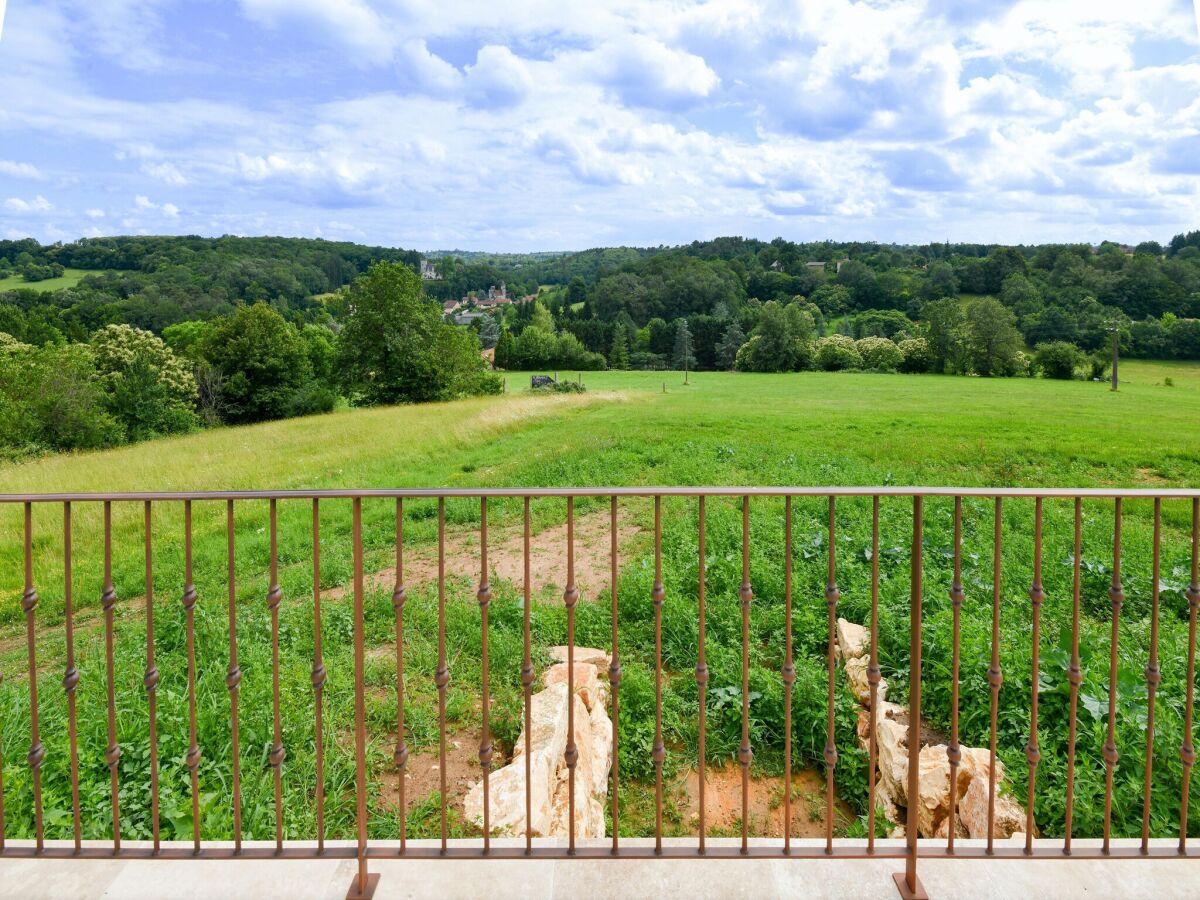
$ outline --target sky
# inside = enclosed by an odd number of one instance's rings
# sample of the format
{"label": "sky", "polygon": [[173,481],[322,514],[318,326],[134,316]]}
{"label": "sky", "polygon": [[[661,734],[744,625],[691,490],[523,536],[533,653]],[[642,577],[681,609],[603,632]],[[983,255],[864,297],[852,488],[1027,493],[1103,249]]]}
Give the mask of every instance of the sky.
{"label": "sky", "polygon": [[54,241],[113,234],[265,234],[318,237],[420,249],[519,251],[681,243],[728,234],[807,240],[1038,242],[1166,239],[1200,226],[1200,0],[588,0],[0,0],[0,237]]}

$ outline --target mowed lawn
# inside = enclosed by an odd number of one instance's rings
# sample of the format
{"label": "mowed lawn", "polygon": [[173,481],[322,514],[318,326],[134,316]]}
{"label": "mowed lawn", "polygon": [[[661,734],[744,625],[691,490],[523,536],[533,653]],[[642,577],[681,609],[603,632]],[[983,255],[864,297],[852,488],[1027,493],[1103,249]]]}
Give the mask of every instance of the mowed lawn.
{"label": "mowed lawn", "polygon": [[[509,373],[507,396],[423,406],[349,411],[306,419],[208,432],[104,452],[40,459],[0,469],[0,492],[508,486],[729,485],[1200,486],[1200,365],[1126,362],[1120,392],[1098,383],[835,373],[775,375],[683,373],[584,373],[585,395],[530,395],[527,374]],[[311,504],[296,500],[279,504],[280,579],[287,600],[282,613],[286,835],[310,838],[313,824]],[[236,570],[247,834],[273,834],[271,777],[263,762],[270,737],[270,631],[265,602],[269,531],[264,502],[238,505]],[[225,837],[230,829],[224,504],[197,504],[194,513],[204,834]],[[114,579],[118,595],[119,724],[129,835],[148,835],[148,745],[145,737],[142,508],[114,506]],[[177,503],[156,506],[154,524],[162,754],[172,836],[190,837],[190,798],[186,768],[186,671],[181,665],[182,509]],[[28,832],[31,816],[22,595],[22,526],[20,505],[4,505],[0,513],[0,714],[9,834]],[[683,772],[695,745],[695,503],[664,502],[666,722],[672,774]],[[644,531],[627,559],[620,584],[623,653],[622,758],[628,834],[645,828],[645,789],[653,718],[650,543]],[[74,510],[76,608],[81,609],[81,746],[85,746],[85,836],[108,835],[102,636],[96,616],[103,575],[99,505],[80,502]],[[782,504],[766,500],[753,503],[753,707],[756,772],[779,771],[781,761]],[[62,507],[35,507],[34,546],[43,724],[50,732],[44,775],[56,835],[71,831],[61,676],[63,602]],[[1013,790],[1023,794],[1030,685],[1029,609],[1032,503],[1013,501],[1004,510],[1004,618],[1001,747]],[[1178,808],[1181,668],[1185,654],[1188,503],[1164,503],[1163,664],[1153,822],[1157,833],[1169,833]],[[796,502],[797,692],[794,708],[797,763],[816,764],[824,744],[824,503]],[[964,533],[964,741],[987,745],[986,665],[990,623],[991,501],[965,502]],[[735,501],[712,501],[709,512],[710,660],[715,686],[739,691],[741,646],[737,606],[739,520]],[[353,811],[346,737],[352,721],[349,637],[353,627],[345,599],[330,598],[326,618],[329,833],[347,834]],[[927,622],[926,710],[935,728],[948,722],[949,501],[930,501],[926,510]],[[902,701],[907,685],[907,555],[912,505],[897,499],[884,503],[880,651],[895,697]],[[372,584],[367,611],[369,710],[373,778],[384,778],[396,738],[391,590]],[[1112,504],[1093,501],[1085,506],[1084,642],[1096,656],[1083,689],[1091,701],[1105,698]],[[407,605],[408,742],[419,753],[435,741],[436,594],[424,585]],[[1122,678],[1144,681],[1149,615],[1150,503],[1126,504]],[[520,730],[520,584],[496,584],[492,625],[493,723],[501,747]],[[449,592],[452,680],[449,719],[454,731],[478,727],[479,613],[469,579],[457,579]],[[1070,503],[1046,503],[1044,672],[1054,667],[1070,624]],[[838,503],[840,612],[862,622],[869,613],[869,500]],[[1043,715],[1038,820],[1048,835],[1061,828],[1065,732],[1060,673],[1050,673]],[[1122,692],[1116,833],[1140,828],[1144,692]],[[349,503],[328,501],[321,505],[322,589],[344,586],[351,573]],[[1077,833],[1095,833],[1102,800],[1101,722],[1087,721],[1080,753],[1090,781],[1078,787]],[[840,706],[838,783],[842,797],[861,813],[866,765],[853,744],[851,707]],[[364,501],[367,570],[384,570],[393,556],[394,506]],[[722,694],[710,717],[709,751],[717,763],[737,749],[740,704]],[[436,537],[436,506],[415,500],[406,506],[406,544],[427,554]],[[563,610],[549,599],[534,610],[534,656],[565,639]],[[579,642],[608,646],[607,606],[589,602],[580,607]],[[520,501],[494,501],[488,515],[498,541],[520,527]],[[478,501],[447,502],[448,530],[469,537],[478,522]],[[436,804],[411,796],[410,834],[427,834],[436,823]],[[394,835],[396,809],[373,792],[372,834]],[[562,522],[561,499],[534,502],[534,533]],[[644,529],[652,524],[650,504],[629,501],[629,516]],[[677,809],[667,815],[668,829],[687,834],[688,818]],[[580,517],[605,515],[603,500],[577,503]]]}

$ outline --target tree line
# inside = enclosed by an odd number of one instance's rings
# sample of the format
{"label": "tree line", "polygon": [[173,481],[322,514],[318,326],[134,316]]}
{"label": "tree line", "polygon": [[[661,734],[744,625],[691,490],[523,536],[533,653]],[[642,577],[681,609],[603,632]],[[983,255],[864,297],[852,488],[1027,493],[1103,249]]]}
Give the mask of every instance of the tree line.
{"label": "tree line", "polygon": [[160,335],[131,324],[106,324],[81,341],[49,341],[38,347],[0,331],[0,456],[14,458],[40,452],[99,448],[224,424],[243,424],[330,411],[340,404],[367,405],[452,399],[472,394],[499,392],[501,379],[488,370],[474,332],[443,322],[440,306],[424,294],[418,275],[406,264],[379,262],[344,289],[345,314],[334,327],[291,321],[267,302],[243,303],[211,319],[170,324]]}
{"label": "tree line", "polygon": [[[1125,355],[1200,360],[1200,230],[1130,248],[1113,244],[1022,247],[969,244],[892,245],[723,238],[672,248],[603,248],[570,254],[437,256],[438,280],[419,279],[420,254],[409,250],[286,238],[112,237],[49,245],[30,240],[0,241],[0,268],[67,267],[91,271],[76,287],[46,292],[28,288],[0,292],[0,443],[4,454],[99,447],[218,424],[239,424],[326,411],[342,404],[420,402],[496,390],[500,382],[487,371],[479,350],[490,351],[502,369],[733,369],[750,372],[859,369],[1006,376],[1101,377],[1114,334]],[[502,306],[461,327],[444,318],[439,300],[485,289],[504,280],[511,295],[536,294],[536,301]]]}
{"label": "tree line", "polygon": [[[1116,333],[1123,354],[1148,358],[1200,359],[1200,231],[1173,237],[1166,247],[1149,241],[1132,248],[1115,244],[1024,247],[949,244],[910,248],[864,244],[800,244],[727,238],[620,259],[541,293],[539,299],[553,323],[541,318],[534,338],[521,339],[534,320],[529,309],[506,310],[478,325],[484,334],[497,331],[497,364],[509,367],[595,368],[600,361],[581,355],[581,350],[601,355],[608,367],[648,369],[677,367],[675,340],[681,325],[690,333],[697,368],[785,371],[820,365],[811,342],[836,336],[887,338],[897,345],[906,340],[926,340],[931,371],[1005,376],[1040,371],[1038,347],[1067,344],[1074,348],[1075,372],[1088,376]],[[854,356],[825,350],[824,361],[856,368]],[[797,339],[805,349],[781,350]],[[752,341],[740,365],[737,351]],[[562,341],[568,333],[578,344]]]}

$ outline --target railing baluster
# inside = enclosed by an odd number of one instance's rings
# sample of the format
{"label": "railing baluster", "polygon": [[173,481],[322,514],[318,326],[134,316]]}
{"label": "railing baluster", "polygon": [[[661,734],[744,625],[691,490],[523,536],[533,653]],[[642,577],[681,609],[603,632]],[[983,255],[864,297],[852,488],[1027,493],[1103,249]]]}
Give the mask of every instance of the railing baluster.
{"label": "railing baluster", "polygon": [[489,785],[490,767],[493,752],[490,733],[489,710],[490,703],[489,680],[489,608],[491,597],[488,569],[488,552],[487,497],[482,497],[480,501],[480,579],[477,595],[481,616],[481,736],[478,754],[482,776],[483,806],[483,855],[490,853],[490,806]]}
{"label": "railing baluster", "polygon": [[[74,847],[76,853],[80,853],[82,833],[79,778],[76,700],[76,691],[80,676],[76,663],[74,643],[73,564],[71,502],[67,501],[63,503],[64,588],[66,647],[66,666],[63,683],[68,705],[68,725]],[[2,828],[3,817],[0,813],[0,832]],[[153,821],[157,822],[157,805]],[[154,743],[152,735],[151,747],[154,754]]]}
{"label": "railing baluster", "polygon": [[616,496],[611,496],[610,503],[610,604],[612,653],[609,669],[613,752],[612,757],[612,795],[611,802],[613,829],[611,853],[615,855],[619,853],[619,736],[618,730],[619,716],[619,689],[621,678],[618,639],[618,578],[619,558],[618,535],[618,501]]}
{"label": "railing baluster", "polygon": [[836,666],[836,629],[837,605],[840,595],[836,580],[836,499],[832,494],[828,500],[827,584],[825,594],[828,619],[827,652],[828,687],[827,700],[827,729],[824,756],[826,767],[826,801],[825,805],[826,827],[826,855],[833,855],[834,775],[838,759],[835,737]]}
{"label": "railing baluster", "polygon": [[951,696],[951,734],[947,754],[950,770],[950,783],[947,840],[947,852],[952,855],[955,850],[958,783],[958,768],[962,757],[959,741],[960,628],[961,610],[965,597],[961,576],[962,544],[962,496],[956,496],[954,501],[953,526],[953,574],[949,596],[952,607],[952,673]]}
{"label": "railing baluster", "polygon": [[448,834],[447,811],[447,785],[446,710],[447,688],[449,681],[446,652],[445,575],[445,497],[438,497],[438,665],[434,679],[438,694],[439,760],[440,837],[442,854],[446,853]]}
{"label": "railing baluster", "polygon": [[104,538],[104,582],[101,603],[104,617],[105,639],[107,705],[107,729],[108,743],[105,754],[105,762],[110,771],[112,822],[112,847],[114,856],[119,854],[121,845],[118,769],[118,763],[121,753],[116,734],[114,639],[113,635],[114,625],[114,609],[117,599],[112,580],[112,554],[111,501],[105,500],[103,506]]}
{"label": "railing baluster", "polygon": [[793,777],[792,740],[792,703],[793,689],[796,678],[794,665],[792,628],[793,622],[792,602],[793,598],[793,567],[792,552],[793,540],[792,517],[792,498],[789,494],[785,499],[785,656],[781,672],[784,689],[784,748],[785,768],[784,801],[784,855],[791,853],[792,808],[791,803]]}
{"label": "railing baluster", "polygon": [[987,846],[987,855],[994,854],[994,830],[997,765],[998,699],[1003,680],[999,651],[1001,588],[1002,499],[996,496],[994,504],[993,557],[993,599],[991,641],[991,662],[987,673],[990,692],[990,723]]}
{"label": "railing baluster", "polygon": [[1146,751],[1141,852],[1145,855],[1149,853],[1150,824],[1155,718],[1155,705],[1157,688],[1162,679],[1158,663],[1159,591],[1160,571],[1161,521],[1161,498],[1154,498],[1154,511],[1152,561],[1152,582],[1151,591],[1152,605],[1149,659],[1146,672],[1148,694],[1147,703]]}
{"label": "railing baluster", "polygon": [[273,775],[275,798],[275,819],[276,853],[281,855],[283,847],[282,768],[285,755],[282,738],[280,695],[279,618],[279,609],[282,599],[282,591],[278,581],[277,518],[277,501],[273,497],[269,502],[270,565],[270,584],[267,601],[271,619],[272,647],[273,744],[268,758]]}
{"label": "railing baluster", "polygon": [[1029,740],[1024,750],[1028,764],[1028,783],[1027,790],[1025,854],[1033,854],[1034,805],[1037,768],[1040,760],[1040,752],[1038,736],[1038,702],[1040,659],[1040,634],[1041,610],[1045,597],[1042,581],[1042,524],[1043,502],[1040,496],[1035,501],[1035,521],[1033,571],[1033,582],[1029,591],[1032,617],[1031,658],[1031,715]]}
{"label": "railing baluster", "polygon": [[[4,781],[3,777],[4,763],[2,741],[0,741],[0,853],[4,852],[6,844],[5,834],[6,828],[4,800]],[[0,671],[0,686],[3,682],[3,673]]]}
{"label": "railing baluster", "polygon": [[531,721],[531,706],[532,688],[535,678],[531,655],[531,614],[530,531],[530,499],[527,495],[523,500],[523,660],[521,676],[524,698],[524,734],[526,833],[525,855],[532,855]]}
{"label": "railing baluster", "polygon": [[146,633],[146,668],[143,681],[147,694],[148,712],[151,794],[151,819],[153,844],[155,855],[160,851],[159,797],[159,774],[157,730],[157,688],[160,678],[155,659],[154,598],[152,529],[152,504],[147,500],[144,504],[145,597]]}
{"label": "railing baluster", "polygon": [[358,873],[347,894],[347,900],[368,900],[373,894],[380,875],[368,873],[367,862],[366,735],[365,710],[364,591],[364,571],[362,537],[362,497],[355,496],[352,500],[353,585],[353,609],[355,736],[356,861]]}
{"label": "railing baluster", "polygon": [[921,711],[923,560],[923,495],[913,495],[913,532],[911,553],[910,596],[910,675],[908,721],[908,769],[907,776],[906,865],[904,873],[895,873],[893,877],[904,900],[927,900],[927,895],[917,875],[919,816],[917,798],[919,794],[919,766]]}
{"label": "railing baluster", "polygon": [[867,673],[870,693],[870,715],[868,744],[869,760],[868,783],[868,826],[867,851],[870,856],[875,853],[876,787],[878,696],[878,688],[881,678],[878,657],[879,538],[879,519],[880,501],[878,495],[872,497],[871,600],[870,627],[870,653]]}
{"label": "railing baluster", "polygon": [[1193,740],[1193,722],[1197,635],[1197,619],[1200,608],[1200,497],[1192,499],[1191,560],[1190,582],[1186,593],[1189,609],[1188,647],[1184,731],[1180,754],[1183,771],[1182,783],[1180,833],[1178,850],[1181,855],[1187,853],[1189,795],[1192,772],[1196,757]]}
{"label": "railing baluster", "polygon": [[39,855],[44,851],[44,831],[41,776],[41,765],[45,756],[45,749],[40,739],[37,680],[35,611],[39,601],[38,595],[33,585],[32,564],[32,504],[27,501],[24,505],[24,588],[21,605],[25,615],[29,674],[28,678],[30,705],[30,749],[26,758],[31,770],[34,800],[36,850]]}
{"label": "railing baluster", "polygon": [[749,790],[749,773],[753,755],[749,738],[749,617],[753,594],[751,588],[749,570],[749,495],[742,496],[742,579],[739,591],[742,619],[742,703],[741,740],[738,757],[742,772],[741,854],[748,855]]}
{"label": "railing baluster", "polygon": [[706,526],[705,496],[699,496],[698,502],[698,654],[695,674],[698,692],[698,805],[699,809],[698,828],[698,854],[703,856],[706,852],[705,782],[706,778],[706,703],[709,674],[706,659]]}
{"label": "railing baluster", "polygon": [[184,500],[185,582],[182,603],[185,613],[188,693],[189,745],[184,764],[190,771],[192,811],[193,852],[198,855],[200,850],[200,829],[198,767],[202,755],[197,742],[196,676],[194,628],[194,612],[197,599],[197,593],[193,581],[192,538],[192,512],[190,500]]}
{"label": "railing baluster", "polygon": [[[231,772],[235,854],[241,854],[242,834],[242,812],[240,771],[239,710],[239,690],[242,674],[238,663],[236,611],[235,530],[234,500],[228,500],[226,506],[227,578],[227,606],[229,649],[229,662],[226,678],[230,701],[231,743]],[[318,744],[318,760],[320,752]]]}
{"label": "railing baluster", "polygon": [[1121,547],[1122,501],[1119,497],[1114,500],[1114,524],[1112,581],[1109,592],[1112,617],[1109,668],[1109,689],[1107,734],[1103,752],[1106,767],[1103,854],[1109,855],[1111,847],[1111,820],[1115,767],[1119,757],[1115,742],[1115,724],[1117,693],[1118,646],[1120,613],[1124,600],[1124,593],[1121,584]]}
{"label": "railing baluster", "polygon": [[1072,828],[1074,801],[1078,697],[1082,680],[1080,653],[1081,570],[1082,534],[1082,500],[1077,496],[1074,501],[1073,585],[1072,590],[1073,601],[1071,657],[1068,670],[1068,679],[1070,686],[1069,713],[1069,730],[1067,752],[1067,778],[1065,804],[1064,839],[1063,854],[1071,855]]}
{"label": "railing baluster", "polygon": [[397,743],[393,758],[396,765],[398,778],[397,793],[399,816],[399,854],[403,855],[407,851],[406,818],[406,786],[408,751],[405,732],[404,689],[404,609],[407,597],[404,575],[403,498],[397,498],[395,514],[396,580],[392,599],[395,617],[397,674],[396,679],[397,705]]}
{"label": "railing baluster", "polygon": [[665,594],[662,577],[661,538],[661,496],[655,496],[654,511],[654,539],[655,573],[652,591],[652,600],[654,611],[655,655],[655,733],[652,754],[655,770],[655,854],[662,855],[663,767],[666,756],[662,733],[662,610]]}
{"label": "railing baluster", "polygon": [[568,769],[568,855],[575,855],[576,827],[575,818],[576,796],[576,769],[578,758],[578,751],[575,739],[574,647],[575,639],[575,609],[578,599],[574,576],[574,498],[569,496],[567,500],[567,583],[563,597],[567,613],[567,656],[568,696],[567,700],[568,730],[564,759]]}
{"label": "railing baluster", "polygon": [[[323,696],[324,686],[327,680],[327,672],[323,662],[320,547],[320,516],[319,499],[314,498],[312,502],[313,604],[313,639],[314,655],[310,678],[314,694],[314,741],[316,780],[315,793],[318,854],[324,854],[325,829],[324,818],[325,795],[324,759]],[[401,776],[401,790],[404,780]]]}

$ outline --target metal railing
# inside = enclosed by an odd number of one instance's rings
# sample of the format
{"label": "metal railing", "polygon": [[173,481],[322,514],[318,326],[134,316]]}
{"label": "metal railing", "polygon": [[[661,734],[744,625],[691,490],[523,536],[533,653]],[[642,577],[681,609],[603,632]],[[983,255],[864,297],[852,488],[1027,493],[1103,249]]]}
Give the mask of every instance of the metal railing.
{"label": "metal railing", "polygon": [[[917,874],[918,858],[1126,858],[1200,855],[1188,842],[1197,616],[1200,604],[1200,490],[888,488],[619,488],[254,491],[0,495],[0,505],[23,505],[24,582],[21,600],[26,632],[30,770],[34,827],[31,842],[5,840],[3,762],[0,758],[0,857],[93,858],[354,858],[359,868],[348,897],[370,897],[377,877],[367,871],[372,857],[509,858],[745,857],[904,858],[905,868],[895,879],[903,897],[924,896]],[[576,582],[575,499],[607,499],[611,663],[608,669],[613,751],[610,792],[611,842],[576,841],[574,702],[568,702],[569,829],[565,846],[536,846],[531,834],[530,700],[536,679],[531,654],[531,500],[565,499],[567,697],[575,694]],[[785,831],[780,841],[752,841],[749,833],[751,616],[755,598],[751,580],[751,505],[762,497],[783,505],[783,531],[767,538],[784,544],[784,645],[778,674],[784,690],[784,757],[789,773],[793,762],[793,499],[828,502],[825,540],[827,701],[823,843],[793,842],[791,785],[783,795]],[[985,845],[955,843],[957,790],[952,788],[946,839],[918,840],[918,784],[922,718],[921,695],[925,501],[930,498],[952,500],[952,625],[951,694],[947,754],[953,786],[960,763],[960,617],[963,604],[963,500],[990,501],[993,509],[989,685],[990,751],[988,834]],[[742,813],[737,845],[706,843],[705,742],[710,674],[706,654],[706,501],[713,497],[740,501],[741,739],[735,757],[741,768]],[[619,763],[622,667],[618,624],[619,504],[633,497],[652,504],[654,669],[655,716],[653,746],[655,821],[653,846],[622,844]],[[492,842],[488,785],[494,751],[489,718],[489,499],[521,500],[523,564],[523,658],[520,676],[524,699],[526,837],[522,843]],[[663,843],[664,765],[667,755],[663,724],[663,501],[668,497],[695,504],[698,632],[694,675],[698,698],[699,825],[693,844]],[[447,689],[451,675],[447,649],[447,499],[479,501],[479,624],[482,654],[480,687],[481,733],[477,756],[483,787],[483,834],[471,842],[450,841],[447,814]],[[235,505],[252,500],[268,503],[272,706],[271,740],[267,760],[274,781],[274,845],[243,846],[240,752]],[[405,500],[437,503],[437,712],[440,797],[438,846],[407,846],[405,774],[409,759],[405,718]],[[842,497],[870,501],[870,617],[867,836],[863,839],[835,838],[835,699],[837,694],[838,502]],[[315,847],[285,841],[281,771],[287,759],[281,722],[278,507],[307,501],[311,506],[313,736],[315,740]],[[221,504],[225,507],[228,566],[227,674],[231,747],[232,845],[205,840],[202,833],[197,726],[193,504]],[[907,807],[905,846],[876,845],[877,741],[881,503],[911,502]],[[396,746],[392,757],[398,778],[398,846],[368,840],[365,683],[363,503],[394,501]],[[1006,500],[1033,504],[1030,665],[1025,846],[996,843],[992,830],[997,788],[998,712],[1001,685],[1002,511]],[[152,839],[148,846],[123,845],[114,651],[113,504],[140,504],[143,512],[145,648],[144,688],[147,696]],[[1145,797],[1140,846],[1115,845],[1111,833],[1115,770],[1119,631],[1125,595],[1122,582],[1122,520],[1124,501],[1152,504],[1151,622],[1145,682],[1147,694]],[[1073,503],[1073,530],[1069,726],[1064,829],[1055,847],[1035,842],[1034,809],[1039,761],[1039,682],[1043,589],[1043,510],[1045,501]],[[348,500],[351,508],[354,700],[354,847],[326,843],[324,687],[327,679],[322,641],[321,505]],[[188,738],[184,762],[191,776],[192,846],[160,841],[159,778],[154,577],[154,509],[182,503]],[[1072,845],[1078,711],[1081,685],[1081,571],[1083,502],[1111,503],[1111,635],[1108,658],[1103,844]],[[102,847],[83,839],[80,794],[80,752],[77,718],[72,514],[79,506],[95,504],[103,510],[103,575],[99,598],[103,617],[107,741],[102,756],[111,776],[111,837]],[[1151,841],[1156,692],[1162,679],[1158,655],[1163,503],[1190,506],[1186,667],[1178,843],[1169,847]],[[72,842],[46,841],[41,772],[46,759],[39,721],[38,594],[35,583],[33,509],[41,504],[61,507],[65,661],[62,684],[68,704]]]}

